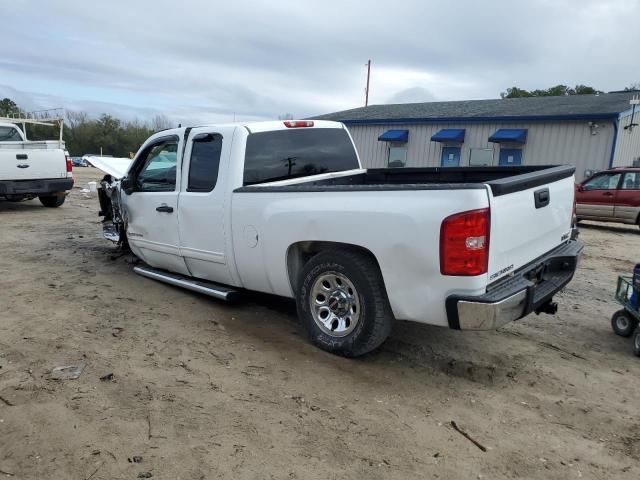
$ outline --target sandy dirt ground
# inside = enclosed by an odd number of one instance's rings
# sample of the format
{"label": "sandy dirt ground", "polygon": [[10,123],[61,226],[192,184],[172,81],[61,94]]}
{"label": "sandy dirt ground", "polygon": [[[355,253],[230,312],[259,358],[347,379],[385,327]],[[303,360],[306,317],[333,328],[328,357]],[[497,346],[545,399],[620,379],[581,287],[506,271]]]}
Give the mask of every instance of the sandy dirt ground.
{"label": "sandy dirt ground", "polygon": [[[631,227],[587,224],[581,230],[586,250],[577,277],[559,297],[560,314],[532,316],[493,332],[463,332],[398,322],[390,339],[377,352],[352,361],[322,352],[307,343],[290,300],[252,294],[241,304],[231,305],[134,275],[129,255],[121,256],[101,237],[96,199],[75,189],[61,209],[44,209],[37,200],[17,204],[0,202],[0,478],[23,479],[299,479],[520,478],[543,479],[640,479],[640,360],[632,355],[631,341],[612,334],[609,316],[618,308],[613,298],[617,274],[628,274],[640,257],[640,230]],[[77,380],[53,380],[50,372],[55,366],[86,364]],[[75,169],[78,185],[100,177],[99,170]],[[451,420],[487,449],[483,451],[451,427]]]}

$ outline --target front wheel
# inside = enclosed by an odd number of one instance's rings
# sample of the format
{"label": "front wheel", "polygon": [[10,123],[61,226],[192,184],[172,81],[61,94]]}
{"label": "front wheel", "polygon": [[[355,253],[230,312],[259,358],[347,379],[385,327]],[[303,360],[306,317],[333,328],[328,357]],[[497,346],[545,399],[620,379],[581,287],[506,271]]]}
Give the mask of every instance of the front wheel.
{"label": "front wheel", "polygon": [[633,351],[636,356],[640,357],[640,327],[636,332],[634,336]]}
{"label": "front wheel", "polygon": [[618,335],[624,337],[629,337],[634,331],[638,325],[638,321],[629,314],[625,309],[621,309],[614,313],[611,320],[612,326],[613,331]]}
{"label": "front wheel", "polygon": [[55,194],[53,195],[39,196],[39,199],[43,206],[50,208],[56,208],[60,206],[65,202],[66,196],[63,194]]}
{"label": "front wheel", "polygon": [[383,280],[378,266],[372,258],[365,254],[349,250],[327,250],[316,255],[306,264],[301,275],[296,299],[298,314],[313,343],[327,351],[349,357],[361,356],[373,350],[382,344],[390,334],[394,320],[388,300]]}

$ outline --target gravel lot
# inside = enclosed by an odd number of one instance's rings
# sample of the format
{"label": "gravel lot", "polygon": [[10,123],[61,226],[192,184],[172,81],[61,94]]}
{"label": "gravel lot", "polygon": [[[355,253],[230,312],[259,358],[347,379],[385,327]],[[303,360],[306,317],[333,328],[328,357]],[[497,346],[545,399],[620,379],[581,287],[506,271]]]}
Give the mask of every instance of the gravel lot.
{"label": "gravel lot", "polygon": [[[580,235],[586,246],[577,277],[558,298],[560,309],[558,316],[534,315],[495,332],[462,332],[398,322],[390,339],[377,352],[353,361],[321,352],[306,342],[291,301],[254,294],[241,304],[229,305],[137,276],[131,270],[131,255],[120,256],[101,236],[96,199],[75,189],[61,209],[44,209],[37,200],[15,204],[0,200],[0,474],[15,479],[242,479],[425,478],[640,479],[640,360],[632,355],[630,340],[613,335],[609,317],[618,308],[612,298],[617,274],[628,274],[640,259],[640,232],[637,227],[585,224]],[[54,366],[87,364],[77,380],[53,380],[50,375]],[[75,169],[78,186],[101,176],[97,169]],[[451,420],[487,449],[483,451],[451,427]]]}

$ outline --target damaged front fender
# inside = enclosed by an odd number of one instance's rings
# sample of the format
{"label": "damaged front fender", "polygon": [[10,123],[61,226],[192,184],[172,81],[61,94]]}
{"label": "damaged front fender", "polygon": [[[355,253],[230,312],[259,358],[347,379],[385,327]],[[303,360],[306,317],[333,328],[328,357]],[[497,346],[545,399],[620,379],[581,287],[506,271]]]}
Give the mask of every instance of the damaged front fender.
{"label": "damaged front fender", "polygon": [[102,222],[104,238],[117,244],[124,247],[128,247],[126,235],[126,216],[123,211],[121,200],[121,190],[120,181],[114,178],[110,175],[105,175],[100,183],[98,190],[98,195],[100,206],[100,210],[99,215],[104,217]]}

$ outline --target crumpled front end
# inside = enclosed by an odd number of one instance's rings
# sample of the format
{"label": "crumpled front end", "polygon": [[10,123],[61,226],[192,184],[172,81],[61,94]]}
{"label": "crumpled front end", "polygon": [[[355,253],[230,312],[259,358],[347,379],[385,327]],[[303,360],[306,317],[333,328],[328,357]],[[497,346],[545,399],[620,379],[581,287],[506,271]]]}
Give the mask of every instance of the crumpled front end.
{"label": "crumpled front end", "polygon": [[124,247],[128,247],[126,236],[126,222],[123,213],[121,201],[121,196],[120,181],[114,178],[110,175],[105,175],[100,183],[98,190],[98,195],[100,206],[99,216],[104,217],[102,221],[103,231],[104,238]]}

